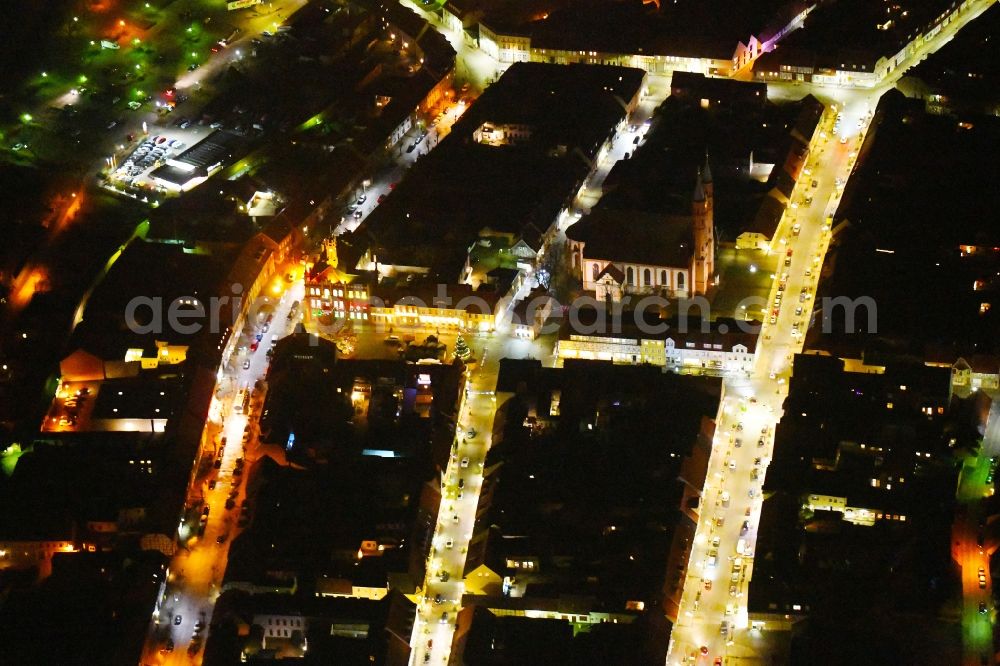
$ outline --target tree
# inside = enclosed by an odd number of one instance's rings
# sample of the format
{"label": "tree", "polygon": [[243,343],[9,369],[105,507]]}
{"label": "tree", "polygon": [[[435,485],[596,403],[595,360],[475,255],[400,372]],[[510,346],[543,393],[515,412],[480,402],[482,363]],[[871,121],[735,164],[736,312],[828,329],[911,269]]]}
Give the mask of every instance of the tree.
{"label": "tree", "polygon": [[459,334],[455,343],[454,353],[457,358],[463,361],[467,360],[471,356],[471,351],[461,334]]}

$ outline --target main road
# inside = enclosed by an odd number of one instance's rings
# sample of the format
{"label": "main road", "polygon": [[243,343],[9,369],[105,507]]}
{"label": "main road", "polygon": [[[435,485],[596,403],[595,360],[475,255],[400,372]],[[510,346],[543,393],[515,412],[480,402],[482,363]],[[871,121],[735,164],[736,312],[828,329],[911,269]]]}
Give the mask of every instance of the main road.
{"label": "main road", "polygon": [[[270,324],[258,320],[247,325],[261,337],[258,348],[234,351],[235,368],[227,370],[224,363],[202,439],[202,446],[196,461],[205,460],[207,464],[197,465],[186,503],[189,508],[179,526],[179,548],[170,563],[167,581],[153,615],[141,664],[200,664],[202,650],[227,564],[229,544],[240,531],[240,516],[253,508],[240,508],[246,498],[244,479],[248,451],[252,451],[255,439],[259,400],[243,399],[266,374],[269,363],[267,352],[277,340],[291,332],[301,310],[292,311],[292,304],[303,297],[303,282],[299,280],[287,286],[281,294],[275,295]],[[250,406],[249,414],[242,408],[245,403]]]}
{"label": "main road", "polygon": [[730,658],[755,656],[754,637],[748,635],[747,586],[752,575],[754,548],[761,507],[761,488],[772,452],[774,429],[780,417],[794,354],[800,352],[815,304],[816,284],[831,234],[830,223],[871,113],[866,101],[860,100],[849,106],[829,105],[811,142],[809,157],[797,183],[773,246],[780,256],[757,347],[757,363],[750,379],[727,378],[716,422],[716,431],[676,625],[673,629],[667,663],[724,663]]}
{"label": "main road", "polygon": [[[804,334],[811,322],[821,320],[815,301],[816,286],[831,235],[830,224],[879,99],[911,67],[950,41],[956,32],[992,5],[994,0],[967,3],[935,36],[913,47],[908,58],[873,89],[867,90],[813,86],[771,86],[770,97],[798,96],[811,93],[826,104],[826,112],[811,141],[808,161],[798,180],[772,249],[781,254],[757,347],[757,363],[750,379],[727,379],[716,422],[716,432],[706,478],[677,621],[673,629],[667,657],[667,664],[724,663],[768,657],[760,635],[750,629],[746,603],[761,505],[761,486],[772,451],[774,429],[779,421],[794,355],[802,350]],[[963,633],[967,663],[974,663],[991,633],[979,629],[992,627],[990,616],[975,620],[983,593],[977,574],[985,559],[978,546],[969,547],[969,525],[956,527],[956,550],[964,571],[966,629]]]}

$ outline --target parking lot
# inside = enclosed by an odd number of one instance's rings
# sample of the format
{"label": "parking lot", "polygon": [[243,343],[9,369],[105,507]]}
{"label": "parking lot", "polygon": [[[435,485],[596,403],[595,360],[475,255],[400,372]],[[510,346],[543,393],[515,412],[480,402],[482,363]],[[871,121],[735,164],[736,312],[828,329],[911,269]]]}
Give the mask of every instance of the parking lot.
{"label": "parking lot", "polygon": [[162,134],[153,134],[137,143],[136,147],[114,171],[111,175],[112,180],[126,186],[139,185],[143,182],[147,182],[146,178],[153,169],[164,163],[170,157],[181,152],[188,145],[180,139],[170,139]]}

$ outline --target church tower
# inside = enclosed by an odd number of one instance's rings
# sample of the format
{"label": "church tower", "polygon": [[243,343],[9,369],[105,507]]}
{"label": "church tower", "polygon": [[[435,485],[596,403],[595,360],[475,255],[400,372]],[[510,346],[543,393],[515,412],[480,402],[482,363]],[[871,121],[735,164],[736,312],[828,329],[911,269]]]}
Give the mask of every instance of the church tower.
{"label": "church tower", "polygon": [[337,269],[339,262],[337,252],[336,239],[335,235],[325,239],[324,239],[322,247],[326,262],[332,269]]}
{"label": "church tower", "polygon": [[693,232],[695,251],[693,285],[693,293],[702,294],[706,293],[714,278],[715,243],[714,235],[713,200],[714,189],[707,154],[704,167],[698,171],[692,202]]}

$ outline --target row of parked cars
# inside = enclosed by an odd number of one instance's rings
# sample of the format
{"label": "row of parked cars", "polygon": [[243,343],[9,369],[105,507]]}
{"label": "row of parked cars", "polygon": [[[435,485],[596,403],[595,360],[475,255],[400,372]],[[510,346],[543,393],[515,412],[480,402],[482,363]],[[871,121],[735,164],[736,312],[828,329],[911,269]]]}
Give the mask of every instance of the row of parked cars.
{"label": "row of parked cars", "polygon": [[122,164],[119,170],[128,182],[158,162],[164,159],[172,152],[182,149],[185,145],[182,141],[175,139],[168,139],[164,136],[157,135],[142,142]]}

